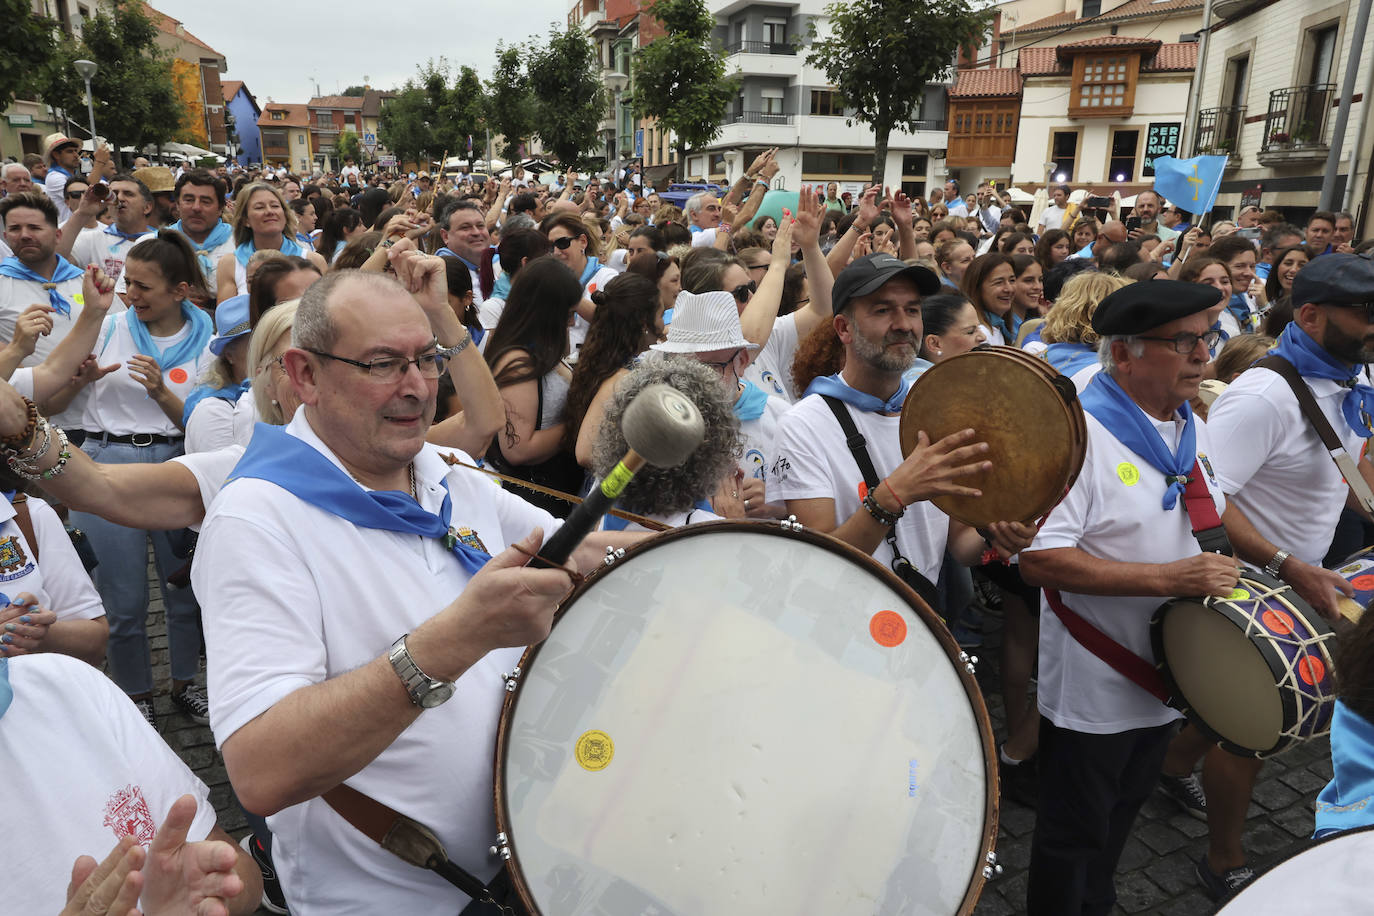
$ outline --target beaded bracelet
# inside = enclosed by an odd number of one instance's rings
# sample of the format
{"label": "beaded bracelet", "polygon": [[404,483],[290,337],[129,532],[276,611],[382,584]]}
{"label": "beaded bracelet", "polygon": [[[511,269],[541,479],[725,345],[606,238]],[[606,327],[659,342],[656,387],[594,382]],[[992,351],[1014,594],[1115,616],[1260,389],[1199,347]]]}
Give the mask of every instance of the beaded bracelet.
{"label": "beaded bracelet", "polygon": [[903,515],[905,510],[895,513],[890,512],[880,505],[876,498],[876,490],[871,489],[867,492],[861,504],[879,524],[885,527],[894,527]]}
{"label": "beaded bracelet", "polygon": [[41,471],[33,464],[37,457],[23,461],[19,460],[16,456],[11,456],[8,460],[9,466],[13,472],[24,479],[31,481],[50,480],[64,472],[67,463],[71,456],[68,437],[60,427],[56,427],[54,435],[58,441],[58,462],[51,468]]}
{"label": "beaded bracelet", "polygon": [[47,453],[53,439],[52,428],[46,418],[39,416],[38,428],[35,432],[35,438],[40,430],[43,435],[42,444],[35,453],[29,454],[27,449],[13,456],[18,460],[31,464],[35,463]]}
{"label": "beaded bracelet", "polygon": [[17,452],[29,446],[36,431],[39,416],[36,404],[31,399],[25,398],[27,413],[26,423],[20,434],[0,438],[0,448],[13,452]]}

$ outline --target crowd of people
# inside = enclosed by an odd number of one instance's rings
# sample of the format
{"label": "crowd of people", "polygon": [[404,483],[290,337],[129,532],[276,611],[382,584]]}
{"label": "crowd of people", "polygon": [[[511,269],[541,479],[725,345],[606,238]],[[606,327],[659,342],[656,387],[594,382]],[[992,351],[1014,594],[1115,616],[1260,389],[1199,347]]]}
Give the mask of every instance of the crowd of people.
{"label": "crowd of people", "polygon": [[[2,512],[0,676],[1,754],[63,780],[60,789],[14,800],[6,845],[24,912],[170,912],[187,899],[220,913],[454,912],[467,899],[440,876],[397,859],[356,828],[339,786],[427,822],[455,865],[488,886],[463,913],[495,913],[515,900],[495,855],[491,760],[509,668],[545,634],[575,575],[658,530],[717,519],[788,519],[848,543],[905,578],[965,647],[976,646],[985,614],[1001,613],[1005,732],[997,748],[1002,796],[1037,808],[1027,907],[1032,914],[1105,913],[1113,907],[1115,866],[1142,802],[1159,791],[1208,824],[1208,852],[1196,865],[1202,890],[1221,900],[1251,881],[1244,817],[1260,762],[1225,750],[1079,639],[1076,620],[1148,660],[1150,614],[1168,596],[1230,595],[1244,564],[1279,577],[1330,620],[1349,585],[1328,566],[1366,542],[1370,524],[1346,506],[1346,483],[1279,375],[1251,364],[1272,351],[1295,365],[1362,473],[1374,393],[1363,373],[1374,357],[1374,266],[1349,214],[1318,211],[1296,226],[1277,210],[1242,209],[1235,221],[1200,219],[1143,190],[1127,208],[1052,186],[1047,205],[1029,214],[987,182],[965,197],[954,180],[921,199],[872,185],[855,198],[831,182],[770,205],[775,153],[763,151],[723,195],[703,190],[676,207],[632,176],[548,179],[342,172],[299,176],[274,169],[118,168],[103,149],[82,172],[75,140],[52,136],[41,160],[0,169],[0,367]],[[1087,414],[1087,455],[1075,485],[1039,525],[1011,519],[975,529],[935,508],[933,497],[980,495],[967,479],[992,466],[976,427],[902,450],[901,407],[926,371],[980,347],[1020,348],[1072,380]],[[643,470],[564,569],[524,565],[594,482],[610,473],[627,449],[620,422],[632,397],[662,381],[696,403],[707,434],[681,468]],[[159,738],[155,695],[165,689],[178,713],[210,727],[253,831],[237,848],[216,824],[207,789]],[[170,684],[155,684],[147,629],[149,544],[166,610]],[[1206,505],[1228,549],[1199,546],[1196,504]],[[1336,736],[1374,727],[1343,706]],[[1351,801],[1339,765],[1331,797]]]}

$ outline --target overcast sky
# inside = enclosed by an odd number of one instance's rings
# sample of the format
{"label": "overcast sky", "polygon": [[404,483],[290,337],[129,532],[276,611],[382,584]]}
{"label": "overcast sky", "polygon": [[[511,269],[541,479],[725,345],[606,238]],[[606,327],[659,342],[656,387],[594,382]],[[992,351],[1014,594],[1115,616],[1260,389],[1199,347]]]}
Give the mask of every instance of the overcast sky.
{"label": "overcast sky", "polygon": [[308,0],[243,0],[228,7],[199,0],[153,0],[153,7],[181,21],[187,30],[226,56],[229,70],[221,78],[244,81],[262,106],[268,101],[303,103],[315,94],[315,80],[322,95],[336,94],[349,85],[367,83],[378,89],[397,87],[429,58],[446,57],[453,65],[472,65],[484,80],[490,77],[496,42],[518,43],[535,34],[545,35],[552,20],[563,24],[574,0],[524,0],[518,4],[490,0],[447,0],[421,5],[340,0],[322,4]]}

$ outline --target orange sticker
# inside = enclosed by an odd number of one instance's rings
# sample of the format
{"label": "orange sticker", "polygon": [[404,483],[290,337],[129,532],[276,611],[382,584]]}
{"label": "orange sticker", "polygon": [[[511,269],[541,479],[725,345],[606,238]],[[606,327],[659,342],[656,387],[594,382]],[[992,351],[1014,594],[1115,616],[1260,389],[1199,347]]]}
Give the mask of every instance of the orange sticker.
{"label": "orange sticker", "polygon": [[1290,635],[1293,631],[1294,622],[1292,617],[1286,612],[1278,610],[1266,610],[1261,616],[1261,621],[1267,629],[1279,635]]}
{"label": "orange sticker", "polygon": [[883,610],[874,614],[870,621],[870,634],[879,645],[886,647],[896,647],[903,642],[907,634],[907,624],[900,614],[891,610]]}
{"label": "orange sticker", "polygon": [[866,498],[868,491],[868,487],[865,481],[860,481],[858,485],[859,499],[861,503]]}
{"label": "orange sticker", "polygon": [[1356,589],[1360,591],[1374,591],[1374,575],[1368,574],[1363,574],[1351,580],[1351,585]]}
{"label": "orange sticker", "polygon": [[183,369],[179,367],[169,371],[168,375],[168,379],[175,384],[180,384],[185,383],[188,379],[188,373]]}
{"label": "orange sticker", "polygon": [[1321,660],[1313,656],[1307,656],[1300,661],[1297,668],[1300,677],[1308,686],[1313,686],[1324,679],[1326,674],[1325,666]]}

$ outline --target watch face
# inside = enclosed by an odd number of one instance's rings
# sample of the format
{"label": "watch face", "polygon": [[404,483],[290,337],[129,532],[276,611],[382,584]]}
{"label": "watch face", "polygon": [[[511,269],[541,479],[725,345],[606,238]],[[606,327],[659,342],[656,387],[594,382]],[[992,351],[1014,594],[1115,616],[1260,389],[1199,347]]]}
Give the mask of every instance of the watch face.
{"label": "watch face", "polygon": [[454,691],[454,685],[442,682],[431,682],[433,685],[420,699],[421,708],[433,708],[447,701],[452,695]]}

